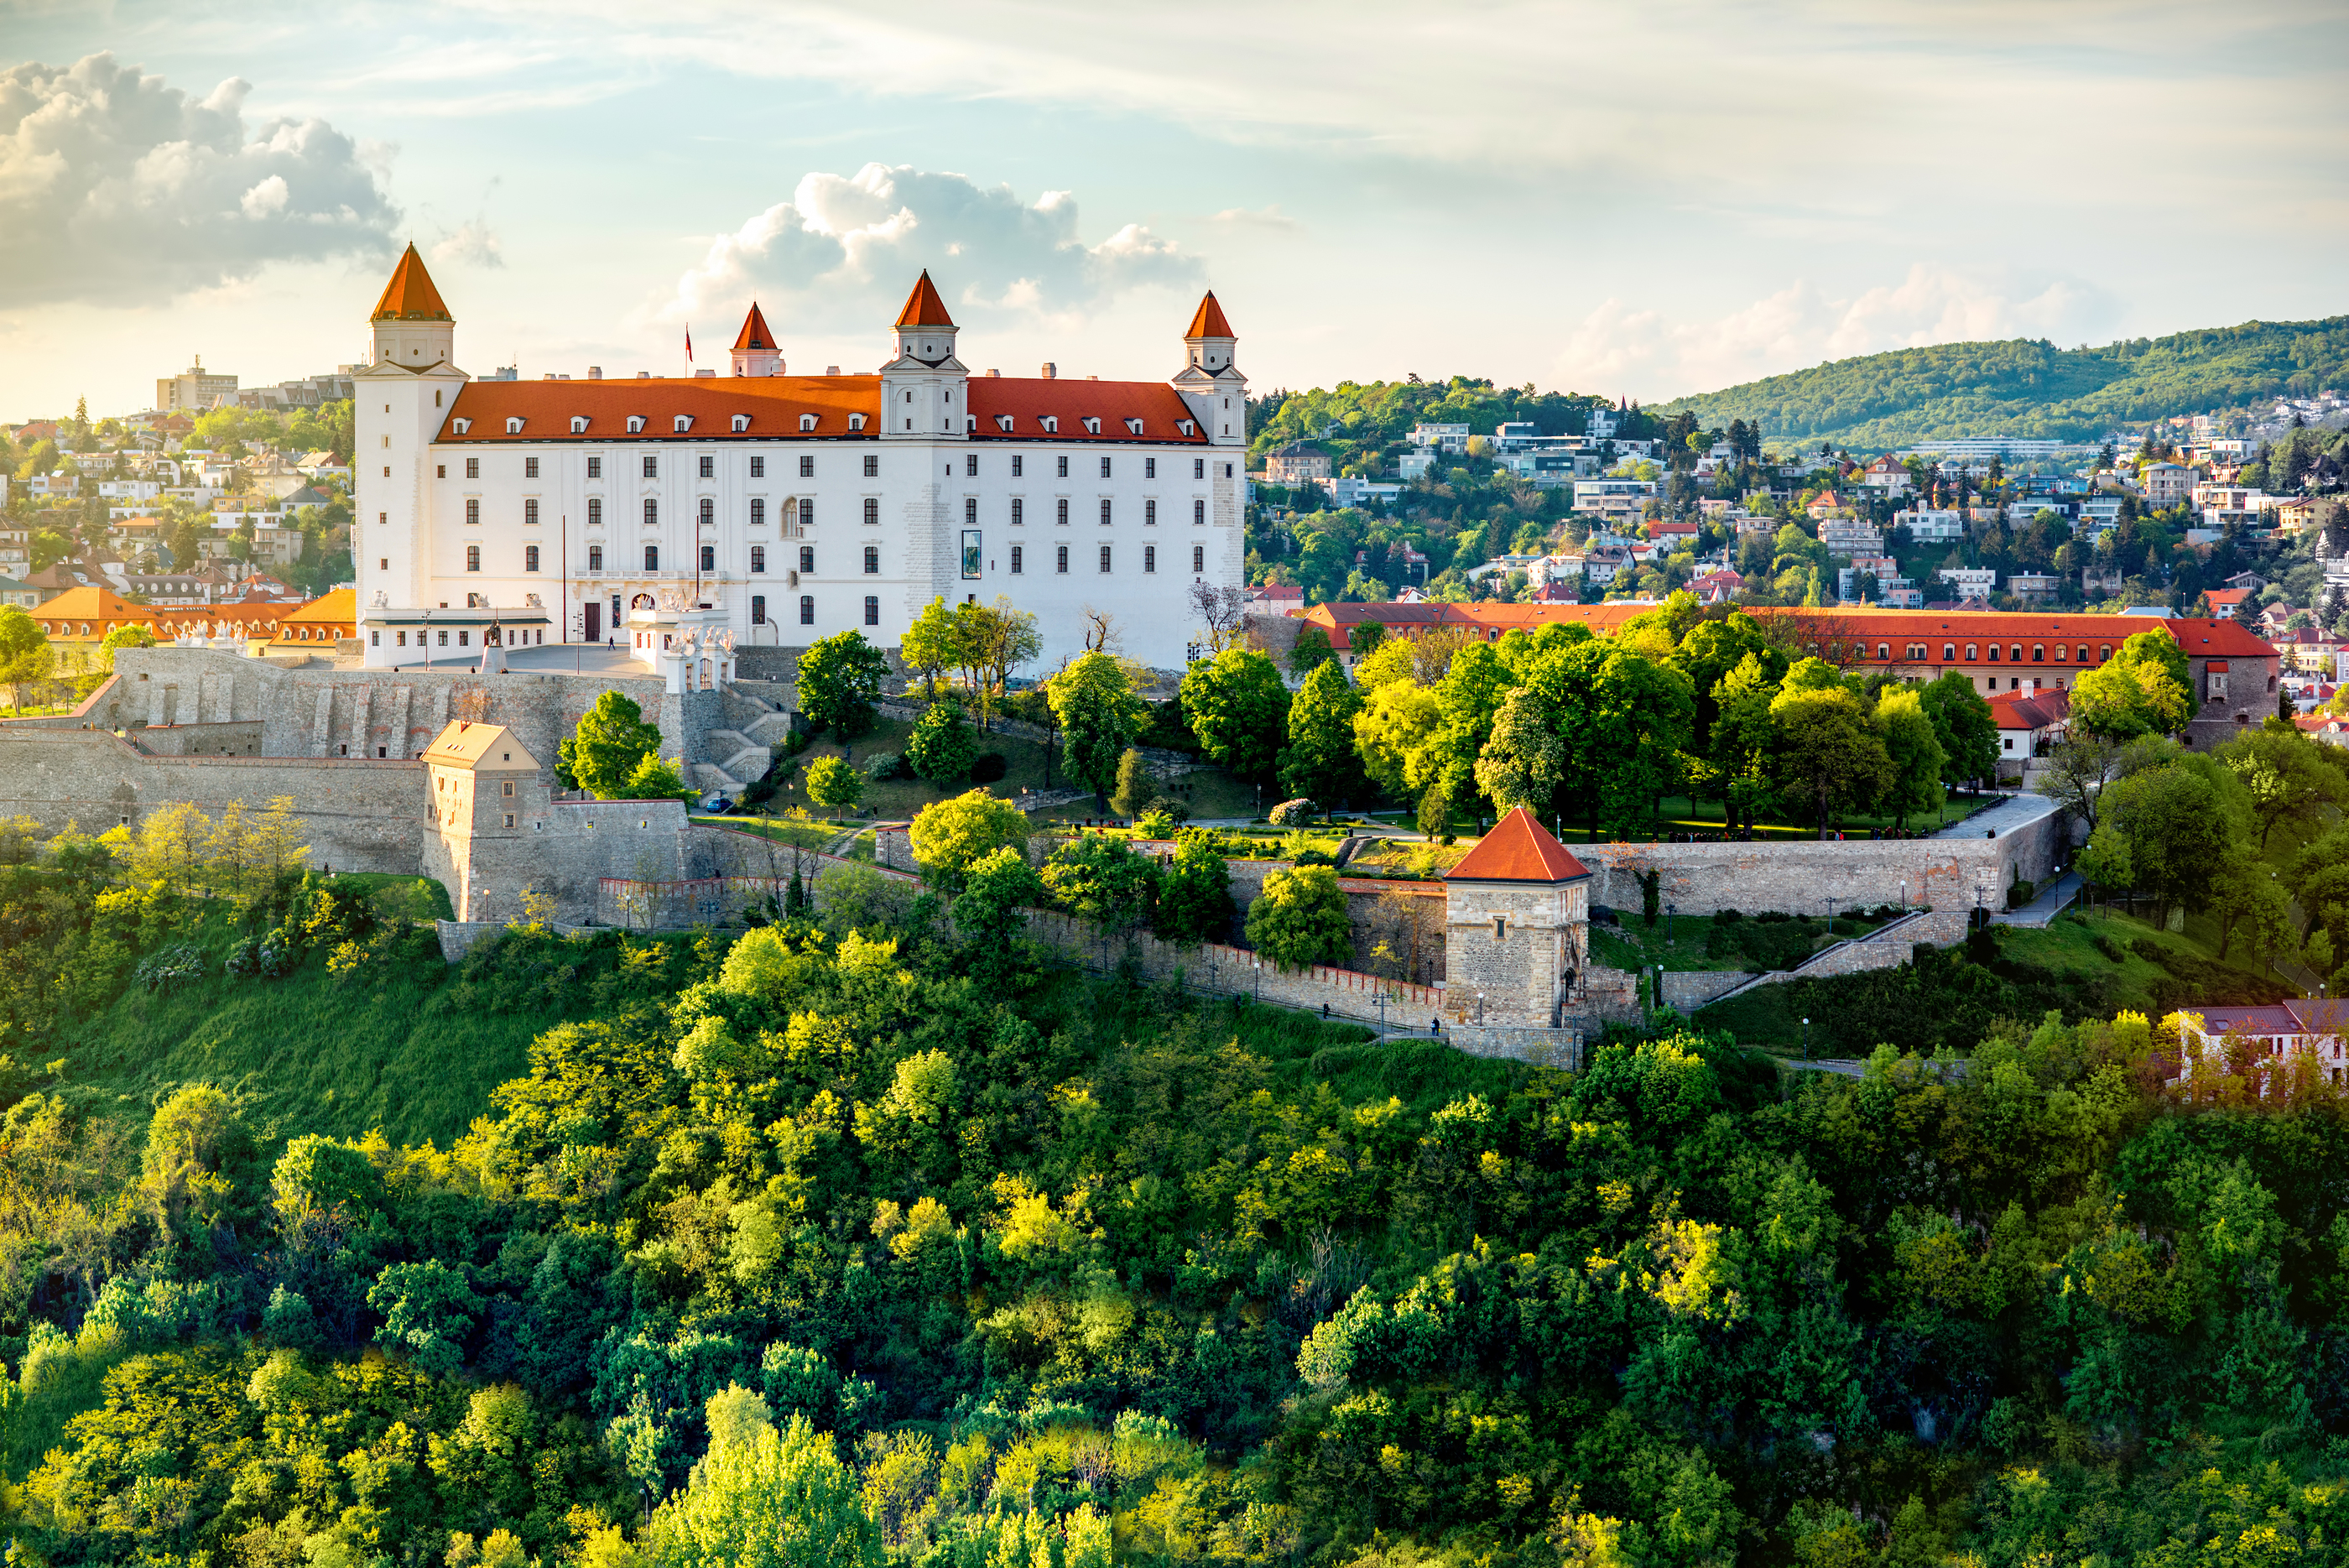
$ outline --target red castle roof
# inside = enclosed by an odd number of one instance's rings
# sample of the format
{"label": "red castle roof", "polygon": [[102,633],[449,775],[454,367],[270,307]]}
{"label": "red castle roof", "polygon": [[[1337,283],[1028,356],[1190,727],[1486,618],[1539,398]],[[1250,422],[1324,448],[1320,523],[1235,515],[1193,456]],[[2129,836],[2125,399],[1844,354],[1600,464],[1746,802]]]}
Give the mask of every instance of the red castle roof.
{"label": "red castle roof", "polygon": [[1522,806],[1512,810],[1445,876],[1448,879],[1557,883],[1589,877],[1587,867],[1538,823],[1530,811]]}
{"label": "red castle roof", "polygon": [[732,347],[733,351],[773,349],[776,346],[773,335],[768,327],[758,305],[754,300],[740,333]]}
{"label": "red castle roof", "polygon": [[1209,337],[1236,337],[1212,290],[1205,295],[1185,336],[1188,339]]}
{"label": "red castle roof", "polygon": [[925,268],[895,325],[899,327],[952,327],[955,324]]}
{"label": "red castle roof", "polygon": [[401,257],[370,319],[375,320],[395,319],[450,321],[453,319],[428,273],[412,242]]}

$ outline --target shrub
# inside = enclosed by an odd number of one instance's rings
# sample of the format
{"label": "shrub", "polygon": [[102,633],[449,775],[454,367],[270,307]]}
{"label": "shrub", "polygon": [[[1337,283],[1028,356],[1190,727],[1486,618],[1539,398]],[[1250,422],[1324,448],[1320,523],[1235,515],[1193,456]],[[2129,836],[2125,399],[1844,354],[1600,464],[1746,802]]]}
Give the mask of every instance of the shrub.
{"label": "shrub", "polygon": [[1736,924],[1744,918],[1741,912],[1734,909],[1724,909],[1716,912],[1713,918],[1717,924],[1727,925]]}
{"label": "shrub", "polygon": [[1345,895],[1333,870],[1322,866],[1274,873],[1267,878],[1261,895],[1250,905],[1245,923],[1248,944],[1285,970],[1301,969],[1315,964],[1343,964],[1352,954],[1351,929]]}
{"label": "shrub", "polygon": [[1005,777],[1008,771],[1008,762],[1001,753],[988,752],[974,759],[969,770],[969,777],[975,784],[986,784],[999,781]]}
{"label": "shrub", "polygon": [[1273,807],[1267,819],[1271,825],[1278,826],[1292,826],[1303,824],[1313,813],[1314,804],[1311,800],[1300,797],[1281,802]]}
{"label": "shrub", "polygon": [[862,797],[865,781],[853,766],[839,757],[824,756],[816,759],[807,769],[807,787],[811,798],[827,807],[835,809],[854,805]]}
{"label": "shrub", "polygon": [[161,950],[140,962],[134,972],[134,981],[149,991],[167,992],[191,981],[202,978],[205,969],[202,953],[193,946],[180,944]]}
{"label": "shrub", "polygon": [[869,757],[864,770],[867,778],[874,782],[889,782],[913,777],[912,771],[902,753],[880,753]]}
{"label": "shrub", "polygon": [[948,697],[931,705],[916,722],[908,741],[906,756],[916,773],[929,782],[940,784],[966,775],[977,757],[977,736],[964,718],[959,703]]}

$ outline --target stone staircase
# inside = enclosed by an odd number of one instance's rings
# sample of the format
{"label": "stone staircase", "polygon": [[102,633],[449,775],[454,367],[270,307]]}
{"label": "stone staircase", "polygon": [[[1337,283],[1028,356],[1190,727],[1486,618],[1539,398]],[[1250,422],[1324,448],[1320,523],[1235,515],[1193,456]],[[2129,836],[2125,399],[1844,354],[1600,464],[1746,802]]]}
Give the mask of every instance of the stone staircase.
{"label": "stone staircase", "polygon": [[687,769],[688,779],[700,788],[735,794],[765,775],[772,761],[772,746],[789,737],[790,719],[774,702],[737,684],[726,688],[728,706],[740,727],[713,729],[703,732],[699,747],[704,759]]}

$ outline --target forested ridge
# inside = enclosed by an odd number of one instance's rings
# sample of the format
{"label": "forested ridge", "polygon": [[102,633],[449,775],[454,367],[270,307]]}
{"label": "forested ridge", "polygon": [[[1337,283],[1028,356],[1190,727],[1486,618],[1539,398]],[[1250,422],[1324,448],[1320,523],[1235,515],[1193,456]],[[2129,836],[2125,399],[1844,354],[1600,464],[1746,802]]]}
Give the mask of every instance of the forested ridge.
{"label": "forested ridge", "polygon": [[[1645,1564],[2340,1561],[2348,1517],[2349,1344],[2337,1322],[2349,1281],[2343,1101],[2317,1074],[2213,1078],[2193,1102],[2162,1087],[2163,1030],[2145,1018],[1997,1023],[1967,1063],[1878,1053],[1859,1079],[1802,1073],[1677,1024],[1608,1041],[1577,1075],[1050,968],[1020,943],[955,941],[936,896],[841,871],[820,920],[796,914],[736,938],[507,930],[443,975],[429,940],[341,883],[212,870],[67,836],[0,869],[13,1103],[0,1125],[0,1303],[13,1553],[21,1563],[916,1563]],[[419,982],[445,990],[444,1013],[556,1020],[450,1147],[254,1130],[233,1091],[185,1083],[136,1111],[82,1093],[47,1051],[77,1017],[303,983],[354,996]]]}
{"label": "forested ridge", "polygon": [[2349,316],[2302,322],[2259,322],[2067,349],[2029,339],[1936,345],[1857,357],[1655,406],[1654,414],[1692,413],[1705,429],[1724,428],[1734,419],[1758,423],[1764,439],[1826,442],[1858,450],[1888,450],[1934,438],[1993,437],[2094,441],[2111,430],[2180,415],[2227,409],[2276,395],[2309,396],[2349,379]]}

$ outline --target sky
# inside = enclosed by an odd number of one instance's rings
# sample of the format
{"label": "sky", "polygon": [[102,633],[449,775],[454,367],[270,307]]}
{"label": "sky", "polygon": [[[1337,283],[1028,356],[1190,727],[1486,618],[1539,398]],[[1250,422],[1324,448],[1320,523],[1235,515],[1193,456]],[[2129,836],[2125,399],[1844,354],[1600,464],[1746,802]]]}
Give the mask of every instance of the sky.
{"label": "sky", "polygon": [[0,419],[137,410],[194,357],[254,386],[361,358],[367,315],[401,246],[417,244],[453,312],[463,369],[626,375],[716,367],[756,298],[795,370],[873,369],[899,303],[926,266],[953,308],[971,368],[1157,379],[1180,368],[1182,331],[1204,288],[1218,292],[1253,390],[1455,373],[1651,401],[1899,346],[2018,336],[2069,344],[2349,311],[2349,8],[2336,1],[1747,0],[1695,6],[1361,0],[1133,6],[1059,0],[899,0],[888,6],[776,0],[482,0],[260,6],[204,0],[0,0]]}

